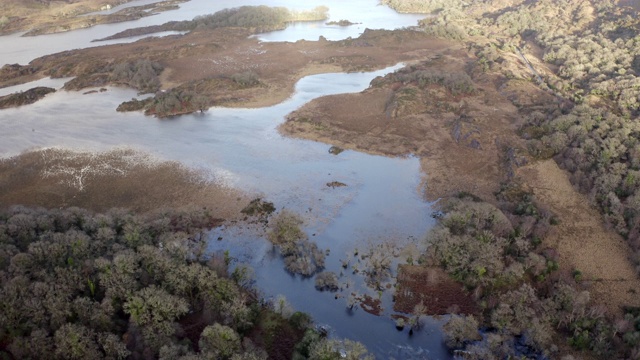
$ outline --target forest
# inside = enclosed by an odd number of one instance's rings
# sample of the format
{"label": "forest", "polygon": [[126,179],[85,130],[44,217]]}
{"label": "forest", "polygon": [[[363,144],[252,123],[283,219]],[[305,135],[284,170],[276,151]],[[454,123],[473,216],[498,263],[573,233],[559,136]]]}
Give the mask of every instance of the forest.
{"label": "forest", "polygon": [[[508,80],[514,76],[506,65],[506,55],[524,52],[542,62],[528,79],[560,100],[537,108],[516,104],[524,121],[518,133],[527,141],[527,149],[520,149],[534,160],[552,158],[570,174],[571,183],[598,207],[607,225],[626,238],[633,252],[629,257],[640,274],[640,77],[640,26],[636,10],[619,6],[616,1],[585,1],[545,0],[534,2],[511,1],[508,5],[490,1],[440,1],[384,0],[383,2],[401,12],[420,12],[432,14],[421,22],[421,27],[429,34],[466,43],[478,58],[472,77],[487,73],[500,74]],[[581,272],[559,275],[554,260],[534,251],[535,245],[544,234],[535,230],[529,235],[525,223],[512,220],[527,213],[537,218],[547,216],[530,194],[533,207],[509,206],[501,192],[488,201],[501,207],[489,211],[490,205],[462,200],[447,201],[437,229],[429,235],[430,246],[428,257],[477,294],[481,288],[480,303],[485,305],[481,318],[454,316],[445,327],[449,337],[448,343],[461,358],[486,359],[530,355],[518,353],[514,344],[505,345],[505,341],[520,342],[549,357],[555,348],[548,336],[555,331],[565,334],[574,349],[589,350],[598,358],[609,356],[634,359],[640,357],[640,308],[627,308],[623,317],[616,320],[603,314],[595,304],[590,304],[588,291],[580,290]],[[477,331],[479,327],[489,329],[482,341]],[[517,184],[517,180],[507,180],[502,188]],[[512,221],[503,221],[505,215]]]}
{"label": "forest", "polygon": [[205,210],[160,212],[139,216],[126,210],[115,209],[103,214],[95,214],[79,208],[53,210],[13,207],[0,213],[0,351],[0,355],[18,359],[37,359],[48,353],[52,359],[338,359],[344,354],[350,359],[370,359],[363,346],[355,342],[328,339],[324,333],[314,328],[308,315],[294,311],[282,296],[267,302],[252,286],[252,280],[246,267],[236,266],[231,272],[229,253],[206,254],[207,230],[220,223]]}

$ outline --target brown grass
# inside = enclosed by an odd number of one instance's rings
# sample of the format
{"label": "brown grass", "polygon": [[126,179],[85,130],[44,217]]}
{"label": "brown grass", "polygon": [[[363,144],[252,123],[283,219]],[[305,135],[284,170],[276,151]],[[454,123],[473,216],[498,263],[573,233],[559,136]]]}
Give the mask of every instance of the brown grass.
{"label": "brown grass", "polygon": [[[436,199],[463,191],[471,192],[489,201],[503,177],[500,159],[502,144],[520,144],[521,140],[515,133],[518,125],[518,109],[496,89],[493,77],[488,77],[476,82],[477,94],[469,96],[454,96],[435,86],[428,89],[426,94],[419,95],[399,108],[397,117],[384,110],[393,93],[406,88],[408,84],[392,84],[379,88],[371,88],[357,94],[328,96],[314,100],[288,116],[288,121],[279,129],[285,134],[329,143],[371,153],[395,156],[418,155],[426,175],[426,194],[429,199]],[[447,48],[433,47],[430,52],[432,70],[451,73],[464,73],[466,68],[474,59],[458,46],[451,45]],[[468,118],[470,125],[479,129],[479,133],[473,136],[481,144],[480,148],[471,148],[467,142],[457,142],[451,134],[455,121],[463,114]]]}
{"label": "brown grass", "polygon": [[[24,153],[14,157],[0,160],[0,207],[15,205],[39,206],[49,208],[77,206],[99,212],[115,207],[128,208],[135,211],[145,212],[162,208],[205,207],[211,211],[214,217],[227,219],[239,217],[240,211],[248,201],[246,196],[238,190],[232,189],[207,181],[203,174],[186,168],[175,162],[159,162],[130,150],[119,150],[103,153],[78,153],[67,150],[49,149]],[[76,175],[84,168],[103,169],[86,175],[81,189],[71,171]]]}
{"label": "brown grass", "polygon": [[604,305],[613,313],[620,314],[623,306],[640,306],[640,282],[627,256],[632,252],[624,239],[612,230],[605,228],[602,217],[586,197],[575,190],[568,179],[568,174],[559,168],[553,160],[546,160],[521,168],[519,174],[527,186],[531,188],[538,200],[559,216],[560,222],[544,241],[544,245],[557,249],[560,267],[570,271],[576,269],[582,272],[583,278],[596,302]]}
{"label": "brown grass", "polygon": [[394,310],[406,313],[412,313],[416,305],[421,303],[425,305],[429,315],[441,315],[453,313],[468,314],[477,314],[478,310],[472,297],[463,289],[463,285],[454,281],[440,268],[432,267],[405,265],[400,265],[398,271],[398,284],[395,296],[394,306]]}

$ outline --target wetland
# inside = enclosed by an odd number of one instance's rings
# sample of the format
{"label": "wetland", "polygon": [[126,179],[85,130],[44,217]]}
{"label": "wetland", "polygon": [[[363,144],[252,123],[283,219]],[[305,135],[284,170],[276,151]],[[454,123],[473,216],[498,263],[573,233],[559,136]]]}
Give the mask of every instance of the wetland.
{"label": "wetland", "polygon": [[[310,358],[398,359],[587,358],[637,356],[640,336],[636,176],[638,43],[634,4],[607,2],[568,2],[569,13],[553,12],[559,0],[545,0],[532,7],[521,1],[446,2],[396,1],[313,1],[301,6],[290,1],[188,1],[135,1],[106,5],[90,1],[61,10],[56,2],[27,13],[17,3],[2,24],[0,84],[0,230],[2,285],[0,351],[17,359],[51,351],[57,358]],[[605,54],[614,50],[618,60],[612,66]]]}

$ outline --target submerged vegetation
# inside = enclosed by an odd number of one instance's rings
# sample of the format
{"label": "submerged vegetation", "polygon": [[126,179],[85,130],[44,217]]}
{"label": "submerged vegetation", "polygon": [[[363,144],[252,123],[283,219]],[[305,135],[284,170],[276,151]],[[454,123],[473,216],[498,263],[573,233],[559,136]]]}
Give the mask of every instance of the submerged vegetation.
{"label": "submerged vegetation", "polygon": [[284,259],[286,269],[292,273],[306,276],[310,276],[324,268],[325,257],[325,253],[318,248],[316,244],[310,241],[302,229],[301,226],[303,222],[298,216],[286,211],[282,211],[270,220],[271,231],[267,234],[268,239],[277,247]]}

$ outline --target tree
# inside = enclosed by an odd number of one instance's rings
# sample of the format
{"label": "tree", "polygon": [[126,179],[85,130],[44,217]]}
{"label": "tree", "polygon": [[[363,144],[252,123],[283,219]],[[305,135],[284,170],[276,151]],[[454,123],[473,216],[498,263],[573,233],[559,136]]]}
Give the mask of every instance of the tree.
{"label": "tree", "polygon": [[240,336],[230,327],[216,323],[213,325],[207,326],[202,333],[198,344],[203,354],[208,358],[217,359],[228,359],[240,350]]}

